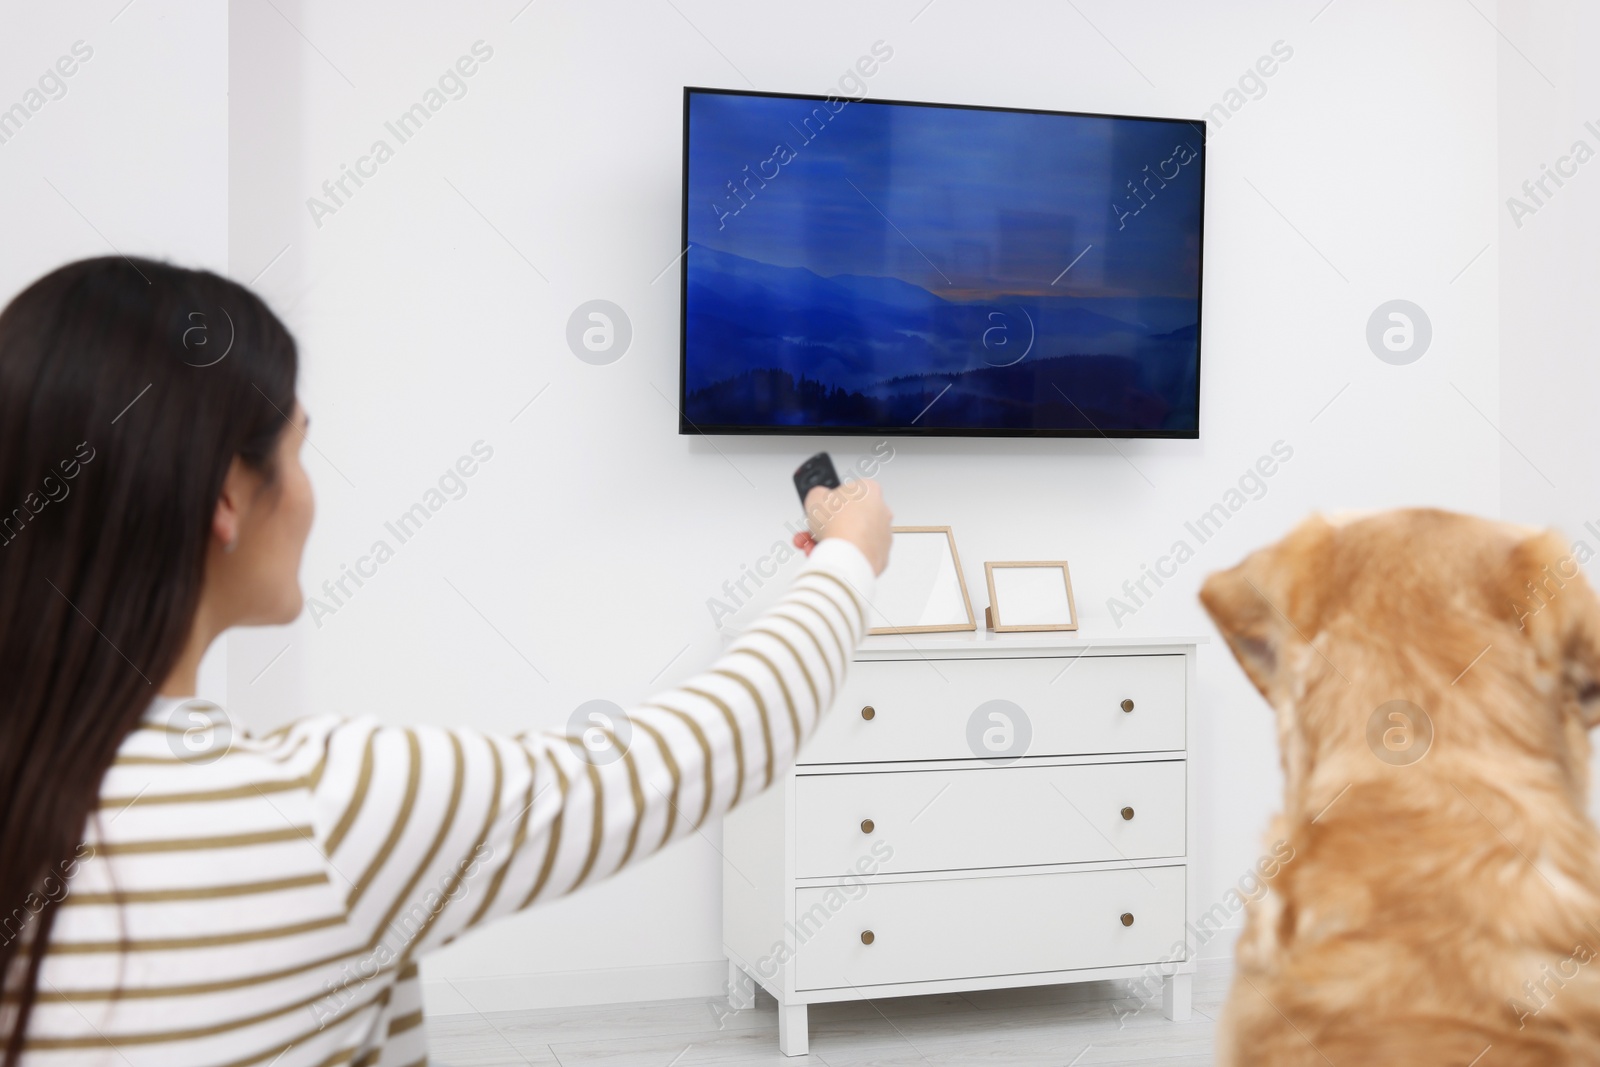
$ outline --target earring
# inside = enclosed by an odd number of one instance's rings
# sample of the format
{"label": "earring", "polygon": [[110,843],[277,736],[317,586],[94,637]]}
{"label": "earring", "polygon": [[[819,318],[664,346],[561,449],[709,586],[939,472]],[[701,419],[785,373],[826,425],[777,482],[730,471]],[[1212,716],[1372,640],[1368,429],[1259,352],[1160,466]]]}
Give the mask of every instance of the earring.
{"label": "earring", "polygon": [[225,553],[231,553],[236,549],[238,541],[237,534],[235,537],[224,545],[223,549]]}

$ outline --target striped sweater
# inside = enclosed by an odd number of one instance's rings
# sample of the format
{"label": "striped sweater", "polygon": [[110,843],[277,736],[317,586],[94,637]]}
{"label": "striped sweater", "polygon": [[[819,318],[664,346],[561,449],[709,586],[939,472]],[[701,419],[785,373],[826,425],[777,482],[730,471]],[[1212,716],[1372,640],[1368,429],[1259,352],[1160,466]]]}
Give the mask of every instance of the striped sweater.
{"label": "striped sweater", "polygon": [[398,1067],[427,1061],[417,958],[469,928],[596,882],[697,830],[774,781],[834,698],[865,625],[864,607],[875,579],[866,558],[851,544],[833,539],[819,545],[789,591],[707,670],[625,713],[632,738],[614,749],[603,723],[582,739],[551,733],[495,736],[466,729],[389,726],[372,717],[306,717],[263,737],[237,736],[220,744],[200,702],[160,698],[121,746],[70,876],[41,974],[24,1060],[27,1067],[334,1067]]}

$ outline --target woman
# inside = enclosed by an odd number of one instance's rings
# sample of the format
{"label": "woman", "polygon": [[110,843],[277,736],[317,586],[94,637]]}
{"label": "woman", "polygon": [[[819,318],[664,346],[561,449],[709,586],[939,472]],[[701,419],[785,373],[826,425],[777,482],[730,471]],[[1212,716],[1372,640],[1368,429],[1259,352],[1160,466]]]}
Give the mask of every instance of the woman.
{"label": "woman", "polygon": [[[601,879],[699,827],[772,782],[834,697],[865,626],[863,602],[887,560],[890,516],[872,482],[853,493],[815,489],[807,501],[817,544],[791,590],[707,671],[582,738],[383,726],[374,717],[306,717],[262,738],[229,737],[220,713],[193,699],[197,666],[208,645],[229,626],[289,623],[302,608],[297,573],[314,506],[299,454],[307,419],[296,402],[297,348],[282,323],[248,290],[213,274],[117,257],[72,263],[33,283],[0,314],[0,508],[0,614],[0,974],[7,976],[0,1017],[4,1067],[99,1063],[136,1065],[404,1065],[426,1060],[416,958],[473,926]],[[234,342],[220,359],[196,327],[231,321]]]}

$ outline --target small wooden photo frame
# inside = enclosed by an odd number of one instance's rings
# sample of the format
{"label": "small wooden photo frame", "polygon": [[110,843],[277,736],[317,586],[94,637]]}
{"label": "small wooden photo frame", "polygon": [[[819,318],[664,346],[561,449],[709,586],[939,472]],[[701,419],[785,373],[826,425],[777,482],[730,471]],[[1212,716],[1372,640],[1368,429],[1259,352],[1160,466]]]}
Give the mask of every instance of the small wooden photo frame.
{"label": "small wooden photo frame", "polygon": [[987,628],[999,632],[1077,631],[1078,624],[1068,565],[1065,561],[1007,561],[984,563],[990,604],[985,613]]}
{"label": "small wooden photo frame", "polygon": [[951,528],[947,526],[909,526],[892,528],[891,564],[879,579],[869,605],[869,635],[975,631],[977,627]]}

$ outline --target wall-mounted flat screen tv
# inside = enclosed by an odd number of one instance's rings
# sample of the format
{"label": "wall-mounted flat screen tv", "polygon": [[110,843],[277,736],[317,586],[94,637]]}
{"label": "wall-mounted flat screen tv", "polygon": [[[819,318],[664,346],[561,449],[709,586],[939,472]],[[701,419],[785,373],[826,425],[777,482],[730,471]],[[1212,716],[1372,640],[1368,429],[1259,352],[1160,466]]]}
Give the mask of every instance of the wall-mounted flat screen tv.
{"label": "wall-mounted flat screen tv", "polygon": [[1200,121],[687,88],[685,94],[680,433],[1197,438],[1198,430],[1205,128]]}

